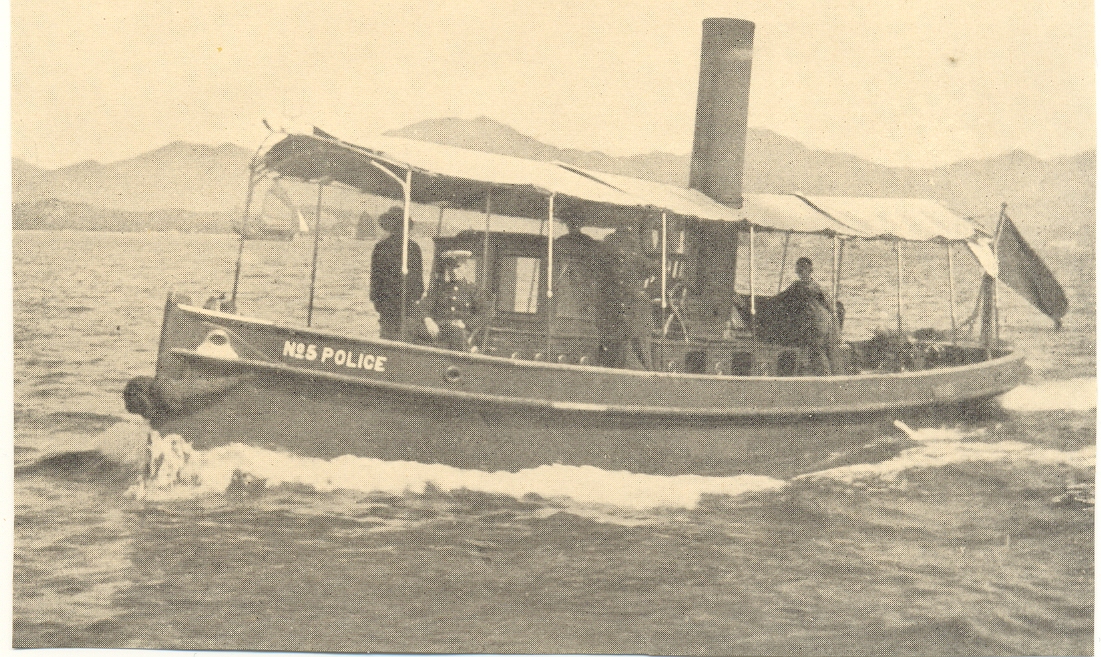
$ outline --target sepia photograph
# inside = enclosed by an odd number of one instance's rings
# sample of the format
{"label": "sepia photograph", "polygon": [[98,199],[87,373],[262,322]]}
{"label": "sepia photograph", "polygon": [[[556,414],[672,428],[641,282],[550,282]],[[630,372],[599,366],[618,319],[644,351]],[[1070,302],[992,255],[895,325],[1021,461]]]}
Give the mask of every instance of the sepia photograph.
{"label": "sepia photograph", "polygon": [[10,2],[13,495],[11,647],[322,653],[613,655],[1094,655],[1095,484],[1097,407],[1095,6],[1089,1],[844,0],[355,2]]}

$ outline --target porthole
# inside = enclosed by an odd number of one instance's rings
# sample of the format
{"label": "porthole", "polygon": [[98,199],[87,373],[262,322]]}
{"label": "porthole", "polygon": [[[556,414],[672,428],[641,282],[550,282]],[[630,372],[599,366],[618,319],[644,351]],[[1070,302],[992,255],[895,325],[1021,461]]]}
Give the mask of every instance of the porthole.
{"label": "porthole", "polygon": [[457,383],[461,378],[461,373],[458,367],[452,365],[446,368],[443,377],[446,382],[451,383]]}

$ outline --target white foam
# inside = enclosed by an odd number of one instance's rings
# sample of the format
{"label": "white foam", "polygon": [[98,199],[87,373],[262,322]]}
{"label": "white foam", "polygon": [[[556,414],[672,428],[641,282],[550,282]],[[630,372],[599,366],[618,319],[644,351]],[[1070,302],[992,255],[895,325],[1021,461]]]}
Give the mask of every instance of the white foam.
{"label": "white foam", "polygon": [[922,442],[937,441],[957,441],[981,436],[985,434],[985,429],[981,427],[970,432],[965,432],[959,428],[951,427],[929,428],[913,429],[901,421],[897,420],[893,424],[904,432],[913,440]]}
{"label": "white foam", "polygon": [[1003,408],[1014,411],[1025,412],[1034,412],[1059,410],[1080,411],[1088,411],[1097,409],[1097,380],[1094,376],[1067,380],[1045,381],[1040,383],[1018,386],[1001,397],[1000,402]]}
{"label": "white foam", "polygon": [[309,486],[320,492],[342,490],[399,494],[407,492],[423,493],[429,485],[445,492],[468,490],[519,498],[532,493],[544,498],[570,500],[579,504],[638,510],[664,508],[695,508],[703,495],[735,495],[782,488],[787,482],[763,476],[710,477],[694,475],[663,476],[604,470],[590,466],[547,465],[515,472],[488,472],[413,462],[397,462],[343,455],[330,461],[263,449],[236,443],[198,452],[176,434],[161,438],[153,431],[151,469],[147,484],[132,487],[131,494],[148,499],[171,499],[225,491],[230,486],[236,470],[266,481],[266,485],[297,484]]}
{"label": "white foam", "polygon": [[[825,470],[800,476],[795,479],[827,479],[850,483],[872,479],[893,481],[902,473],[912,470],[936,468],[956,464],[974,462],[1017,462],[1026,461],[1035,464],[1053,466],[1065,466],[1078,469],[1096,468],[1096,446],[1089,446],[1073,451],[1061,451],[1016,441],[1003,441],[991,443],[966,441],[967,434],[960,432],[960,440],[933,439],[919,446],[904,450],[894,458],[876,464],[858,464]],[[919,437],[924,430],[917,430],[914,435]],[[939,436],[943,430],[937,430],[933,435]]]}
{"label": "white foam", "polygon": [[141,464],[145,461],[148,435],[150,430],[148,425],[144,419],[135,418],[130,420],[116,423],[96,436],[93,441],[94,448],[109,458],[119,463],[126,464]]}

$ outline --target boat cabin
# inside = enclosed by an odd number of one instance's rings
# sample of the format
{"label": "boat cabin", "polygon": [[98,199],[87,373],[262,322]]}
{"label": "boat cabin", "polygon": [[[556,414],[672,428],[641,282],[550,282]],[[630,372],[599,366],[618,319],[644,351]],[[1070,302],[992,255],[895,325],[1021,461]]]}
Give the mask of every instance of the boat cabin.
{"label": "boat cabin", "polygon": [[[843,341],[844,303],[838,301],[824,320],[833,347],[828,371],[823,371],[811,347],[788,329],[807,308],[792,306],[781,297],[734,294],[738,241],[748,235],[729,226],[693,222],[667,236],[663,252],[660,231],[644,224],[636,234],[649,273],[640,290],[648,302],[647,341],[652,369],[697,374],[784,376],[857,373],[863,371],[902,371],[985,360],[992,356],[981,342],[967,346],[943,334],[928,333],[918,340],[881,335],[852,345]],[[601,308],[618,300],[608,297],[609,277],[616,276],[606,242],[576,230],[556,238],[552,255],[545,235],[496,231],[465,230],[455,235],[436,237],[427,293],[411,314],[417,324],[427,316],[440,325],[459,319],[465,327],[464,341],[445,341],[451,348],[513,359],[593,366],[604,365]],[[416,325],[411,334],[414,341],[440,345]],[[548,286],[548,260],[552,258],[554,274]]]}

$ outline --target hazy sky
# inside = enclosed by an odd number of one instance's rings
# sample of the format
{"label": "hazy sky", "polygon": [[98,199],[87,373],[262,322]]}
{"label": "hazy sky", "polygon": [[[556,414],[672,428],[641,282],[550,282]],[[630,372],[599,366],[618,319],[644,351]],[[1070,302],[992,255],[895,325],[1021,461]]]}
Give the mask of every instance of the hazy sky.
{"label": "hazy sky", "polygon": [[489,116],[555,146],[599,150],[618,155],[662,151],[686,153],[691,149],[702,19],[711,16],[743,17],[756,23],[749,124],[772,130],[816,148],[844,151],[884,164],[923,166],[1023,149],[1044,158],[1080,152],[1096,143],[1093,2],[1089,0],[940,0],[652,2],[585,0],[530,6],[529,2],[391,2],[344,1],[188,2],[173,10],[152,2],[12,0],[12,153],[40,166],[55,167],[90,158],[105,162],[126,158],[176,140],[256,146],[266,133],[260,120],[354,127],[357,134],[377,133],[429,118]]}

